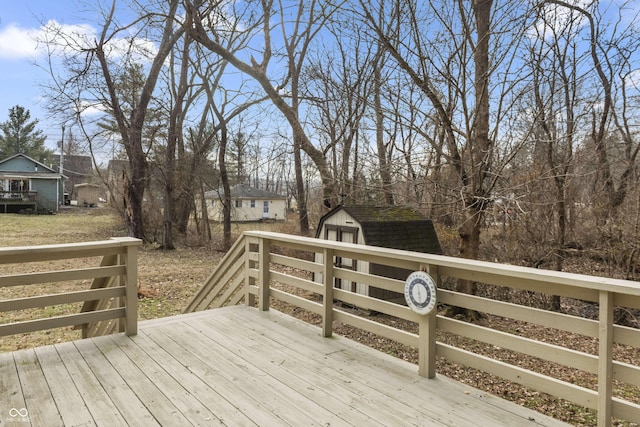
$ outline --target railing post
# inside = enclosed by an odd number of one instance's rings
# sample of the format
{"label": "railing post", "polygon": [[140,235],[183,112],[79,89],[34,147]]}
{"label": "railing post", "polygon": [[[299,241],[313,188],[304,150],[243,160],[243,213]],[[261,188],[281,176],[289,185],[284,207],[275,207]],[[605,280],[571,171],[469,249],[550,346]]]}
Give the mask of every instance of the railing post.
{"label": "railing post", "polygon": [[[436,333],[437,309],[435,309],[428,314],[421,316],[418,323],[419,329],[419,335],[418,350],[419,354],[418,369],[419,375],[429,378],[435,378],[436,374]],[[439,285],[439,278],[437,266],[421,265],[420,268],[423,271],[427,271],[433,278],[435,282]]]}
{"label": "railing post", "polygon": [[323,250],[323,273],[324,288],[323,299],[323,312],[322,335],[324,337],[328,337],[332,336],[333,308],[333,284],[334,280],[333,259],[333,249],[327,248]]}
{"label": "railing post", "polygon": [[[128,295],[127,281],[126,276],[114,276],[111,286],[118,287],[125,286],[125,295],[121,297],[115,302],[117,307],[121,308],[125,308],[125,313],[128,303],[127,299]],[[127,268],[126,261],[127,263],[126,254],[117,254],[114,259],[113,265],[123,266]],[[125,314],[125,318],[120,318],[118,321],[118,333],[126,332],[127,328],[127,318]],[[94,308],[94,310],[100,309],[100,305],[98,301],[98,304]],[[103,262],[107,260],[103,256]]]}
{"label": "railing post", "polygon": [[138,280],[137,263],[137,246],[127,244],[125,254],[121,255],[123,256],[126,269],[125,281],[124,285],[126,286],[125,307],[125,314],[126,318],[125,323],[125,332],[127,336],[137,335],[137,284]]}
{"label": "railing post", "polygon": [[269,275],[270,267],[270,241],[264,238],[261,238],[259,244],[259,278],[258,276],[259,283],[259,308],[261,311],[265,311],[269,310],[269,303],[270,273]]}
{"label": "railing post", "polygon": [[597,406],[598,410],[597,417],[599,427],[607,427],[611,426],[612,411],[612,386],[613,364],[612,360],[613,356],[613,293],[606,291],[599,291],[599,347],[598,370],[598,402]]}
{"label": "railing post", "polygon": [[425,315],[421,315],[418,323],[419,327],[419,362],[418,371],[420,376],[430,378],[434,378],[436,374],[435,369],[435,356],[436,314],[435,310],[430,313]]}
{"label": "railing post", "polygon": [[250,273],[251,265],[251,239],[245,237],[244,260],[245,266],[244,270],[245,278],[244,282],[245,284],[245,301],[247,306],[252,307],[255,305],[255,295],[250,292],[250,286],[254,284],[253,279]]}

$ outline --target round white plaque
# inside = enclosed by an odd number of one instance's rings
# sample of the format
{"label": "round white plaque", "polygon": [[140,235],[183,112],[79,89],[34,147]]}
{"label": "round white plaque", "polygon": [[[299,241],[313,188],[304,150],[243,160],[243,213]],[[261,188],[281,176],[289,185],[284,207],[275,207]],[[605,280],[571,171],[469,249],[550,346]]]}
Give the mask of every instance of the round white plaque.
{"label": "round white plaque", "polygon": [[410,274],[405,283],[404,293],[405,295],[405,299],[409,307],[415,312],[422,315],[430,313],[435,308],[436,302],[436,284],[433,278],[425,272],[421,271],[417,271]]}

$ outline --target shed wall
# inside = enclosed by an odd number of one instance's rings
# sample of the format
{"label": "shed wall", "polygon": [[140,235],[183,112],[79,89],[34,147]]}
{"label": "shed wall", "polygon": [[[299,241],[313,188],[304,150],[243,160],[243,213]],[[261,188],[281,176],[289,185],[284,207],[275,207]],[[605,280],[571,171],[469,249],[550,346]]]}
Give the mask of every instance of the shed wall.
{"label": "shed wall", "polygon": [[76,198],[79,206],[93,206],[97,205],[100,193],[100,188],[96,186],[76,186]]}
{"label": "shed wall", "polygon": [[[360,223],[345,211],[338,211],[333,215],[325,219],[319,234],[323,239],[333,241],[340,241],[350,243],[366,244]],[[369,272],[369,262],[340,258],[336,257],[334,260],[334,265],[344,268],[351,268],[359,272]],[[354,283],[350,281],[343,280],[339,280],[334,284],[338,288],[365,295],[369,295],[369,285],[361,283]],[[322,254],[316,254],[316,262],[323,262],[323,258]],[[317,274],[317,281],[323,281],[322,274]]]}

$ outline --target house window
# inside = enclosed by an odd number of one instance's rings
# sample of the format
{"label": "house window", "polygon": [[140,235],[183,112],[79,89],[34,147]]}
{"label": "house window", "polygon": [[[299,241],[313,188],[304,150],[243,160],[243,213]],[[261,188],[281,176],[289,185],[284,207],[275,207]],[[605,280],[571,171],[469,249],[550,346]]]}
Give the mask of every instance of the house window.
{"label": "house window", "polygon": [[24,192],[29,191],[29,180],[16,179],[14,180],[10,180],[9,186],[9,190],[12,192],[20,193]]}
{"label": "house window", "polygon": [[256,206],[256,202],[255,200],[251,200],[250,205],[251,208],[255,208]]}
{"label": "house window", "polygon": [[242,206],[242,200],[238,199],[236,199],[235,202],[235,207],[237,208],[241,208]]}

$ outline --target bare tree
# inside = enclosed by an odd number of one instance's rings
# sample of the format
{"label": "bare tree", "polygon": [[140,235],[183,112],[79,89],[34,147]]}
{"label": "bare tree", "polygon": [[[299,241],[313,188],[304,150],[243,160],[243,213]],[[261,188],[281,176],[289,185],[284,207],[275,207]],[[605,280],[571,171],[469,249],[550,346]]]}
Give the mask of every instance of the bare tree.
{"label": "bare tree", "polygon": [[[116,126],[120,141],[126,153],[129,167],[124,172],[124,217],[128,235],[144,239],[143,200],[148,181],[148,165],[144,144],[147,114],[160,73],[171,50],[184,33],[184,29],[177,21],[180,0],[168,0],[164,11],[133,3],[137,10],[132,22],[122,25],[116,17],[116,1],[112,0],[108,10],[101,10],[101,29],[94,38],[85,34],[63,34],[59,28],[50,27],[54,35],[47,40],[51,52],[57,49],[65,53],[64,61],[68,73],[66,77],[58,75],[51,64],[51,75],[55,82],[51,96],[56,101],[52,109],[72,111],[79,119],[81,111],[91,106],[108,112]],[[140,88],[130,100],[125,99],[117,83],[118,76],[122,74],[121,66],[130,67],[142,58],[148,58],[150,62]],[[152,50],[142,43],[143,39],[150,40],[157,35],[157,43]],[[117,46],[126,39],[130,43],[124,53]],[[113,57],[118,50],[120,57]]]}
{"label": "bare tree", "polygon": [[[324,24],[334,7],[328,3],[300,2],[297,7],[291,34],[287,35],[288,23],[286,19],[286,7],[281,4],[276,9],[281,12],[283,38],[285,42],[285,54],[287,59],[285,75],[278,79],[266,72],[273,56],[272,33],[272,12],[274,8],[273,0],[263,0],[256,20],[247,19],[247,31],[254,31],[260,28],[264,43],[264,49],[259,63],[252,54],[245,54],[249,58],[244,60],[236,53],[221,45],[215,34],[210,34],[203,22],[211,12],[211,8],[200,9],[188,2],[187,13],[187,28],[192,37],[206,48],[220,56],[236,68],[254,79],[265,92],[274,105],[284,116],[292,129],[294,141],[312,160],[318,169],[323,185],[323,197],[325,205],[330,206],[336,203],[333,191],[333,177],[323,152],[314,145],[308,136],[299,118],[297,101],[293,97],[291,103],[286,102],[287,95],[292,95],[298,88],[292,86],[289,93],[285,88],[290,84],[295,84],[294,74],[300,72],[301,62],[290,62],[293,55],[296,60],[303,60],[310,43]],[[279,85],[274,85],[273,80],[279,81]],[[304,233],[304,222],[300,221]],[[247,16],[252,15],[252,9]],[[306,17],[306,22],[301,18]]]}
{"label": "bare tree", "polygon": [[[473,258],[479,257],[480,237],[486,213],[493,199],[495,189],[502,171],[512,154],[499,154],[499,149],[508,148],[500,141],[499,124],[504,117],[505,104],[517,86],[509,82],[513,77],[513,59],[517,44],[526,24],[523,11],[510,4],[500,4],[495,9],[493,0],[479,0],[471,2],[432,2],[427,5],[414,1],[380,2],[375,10],[371,4],[360,1],[361,11],[380,42],[394,62],[428,98],[435,115],[436,125],[442,132],[444,145],[433,144],[434,149],[441,150],[451,170],[455,173],[461,209],[458,229],[460,237],[459,254],[464,257]],[[377,17],[385,13],[397,16],[398,24],[381,22]],[[471,293],[475,293],[475,283],[462,281],[458,289]],[[436,20],[437,25],[425,25],[431,20]],[[495,72],[501,70],[499,79]]]}
{"label": "bare tree", "polygon": [[[446,136],[449,159],[460,177],[462,196],[465,207],[465,216],[460,230],[461,242],[460,252],[464,257],[476,257],[479,246],[480,227],[483,209],[488,197],[485,179],[490,165],[491,142],[488,137],[489,123],[489,98],[488,91],[490,22],[492,1],[487,0],[472,3],[471,11],[467,10],[460,4],[459,17],[466,31],[461,40],[456,41],[462,45],[471,43],[475,73],[474,83],[475,117],[463,146],[458,144],[459,131],[454,124],[454,118],[446,106],[446,102],[437,88],[433,77],[429,72],[429,63],[422,62],[419,69],[413,66],[403,51],[405,47],[399,43],[398,29],[386,30],[370,10],[370,6],[361,3],[366,19],[375,31],[385,49],[401,68],[411,76],[413,83],[427,95],[444,126]],[[404,12],[413,49],[420,58],[428,58],[428,54],[423,50],[429,45],[422,39],[426,36],[420,31],[421,27],[416,2],[405,2],[403,6],[398,3],[393,5],[394,9],[406,8]],[[461,58],[462,62],[459,66],[463,67],[467,65],[469,58]],[[472,31],[478,41],[476,46],[471,40]],[[451,22],[443,22],[449,30],[453,32]],[[475,18],[475,29],[470,26],[471,18]],[[384,14],[384,8],[379,8],[378,16]]]}
{"label": "bare tree", "polygon": [[[596,3],[591,4],[589,9],[559,0],[545,0],[544,4],[553,4],[581,14],[586,20],[588,24],[589,53],[600,84],[601,98],[596,101],[601,107],[592,109],[592,124],[591,139],[598,158],[598,168],[606,200],[604,216],[608,217],[622,204],[626,197],[640,147],[630,136],[627,112],[626,86],[630,75],[623,70],[628,69],[628,63],[631,53],[639,49],[630,28],[623,26],[618,34],[618,25],[614,25],[612,32],[607,33]],[[624,151],[626,166],[619,178],[617,185],[612,169],[612,163],[607,151],[608,128],[611,120],[614,120],[614,124],[626,147]],[[616,104],[613,94],[617,82],[622,99],[619,105],[619,111],[616,115]],[[622,21],[622,12],[617,20]]]}
{"label": "bare tree", "polygon": [[[120,97],[115,87],[106,47],[109,38],[114,36],[111,32],[111,27],[114,22],[114,17],[116,2],[113,2],[93,51],[99,63],[110,102],[111,113],[117,123],[121,138],[129,159],[129,172],[124,174],[125,188],[125,218],[129,235],[140,238],[145,238],[142,210],[143,197],[148,177],[147,172],[148,167],[142,143],[142,138],[147,108],[152,97],[154,88],[165,60],[173,48],[178,39],[182,37],[184,30],[181,26],[175,26],[175,19],[179,4],[179,0],[170,0],[158,49],[150,67],[143,87],[136,105],[127,118],[120,104]],[[117,27],[114,32],[122,30]]]}
{"label": "bare tree", "polygon": [[341,15],[335,18],[327,27],[331,36],[331,45],[314,52],[304,72],[303,96],[310,104],[308,121],[321,140],[323,152],[329,158],[335,179],[335,191],[339,198],[340,203],[354,203],[361,202],[357,189],[362,183],[358,182],[361,160],[359,140],[367,134],[364,123],[371,92],[372,58],[371,46],[366,44],[357,21]]}
{"label": "bare tree", "polygon": [[[171,80],[177,79],[177,85],[172,85],[172,104],[169,115],[169,122],[164,167],[164,184],[165,192],[163,200],[163,234],[162,249],[175,250],[173,232],[173,226],[176,220],[176,201],[175,191],[179,181],[176,177],[176,150],[178,146],[184,147],[183,136],[183,130],[185,99],[188,93],[189,71],[189,55],[191,41],[187,34],[184,40],[179,60],[178,75]],[[176,60],[175,55],[170,55],[170,68],[172,76],[176,75],[175,67]],[[182,148],[181,153],[184,159],[184,149]]]}
{"label": "bare tree", "polygon": [[[526,195],[528,216],[522,220],[527,230],[526,239],[532,243],[525,258],[529,258],[532,265],[538,267],[546,263],[552,263],[554,270],[563,271],[569,224],[569,210],[574,201],[574,151],[579,137],[578,122],[581,117],[579,101],[580,97],[579,70],[585,58],[577,54],[575,40],[581,21],[573,14],[565,15],[539,9],[530,35],[529,58],[525,65],[531,69],[531,96],[527,97],[526,112],[522,117],[531,117],[531,164],[525,168],[527,177]],[[560,311],[560,297],[553,296],[550,308]]]}
{"label": "bare tree", "polygon": [[391,153],[389,148],[394,146],[384,141],[384,120],[385,116],[382,105],[382,91],[383,89],[381,65],[384,55],[384,49],[381,45],[374,59],[373,88],[373,106],[375,117],[375,137],[377,152],[377,160],[379,167],[381,185],[385,203],[388,205],[394,205],[394,198],[392,188],[391,161]]}

